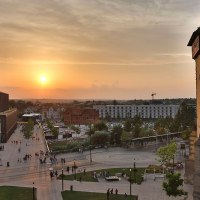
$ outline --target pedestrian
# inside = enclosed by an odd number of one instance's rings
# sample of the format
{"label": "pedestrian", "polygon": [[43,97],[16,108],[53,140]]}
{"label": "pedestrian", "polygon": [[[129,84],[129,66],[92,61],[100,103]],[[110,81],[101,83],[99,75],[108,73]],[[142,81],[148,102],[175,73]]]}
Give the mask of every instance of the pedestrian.
{"label": "pedestrian", "polygon": [[58,174],[57,170],[56,169],[55,174],[57,178]]}
{"label": "pedestrian", "polygon": [[86,168],[84,168],[84,175],[86,175]]}
{"label": "pedestrian", "polygon": [[50,174],[51,180],[53,176],[53,172],[51,170]]}
{"label": "pedestrian", "polygon": [[116,187],[115,192],[116,196],[118,193],[118,189]]}
{"label": "pedestrian", "polygon": [[109,199],[110,193],[110,189],[108,189],[107,192],[107,199]]}
{"label": "pedestrian", "polygon": [[80,175],[79,181],[82,182],[82,177]]}
{"label": "pedestrian", "polygon": [[110,191],[110,194],[113,194],[113,187]]}
{"label": "pedestrian", "polygon": [[125,198],[127,198],[127,194],[126,193],[124,194]]}
{"label": "pedestrian", "polygon": [[70,167],[68,165],[67,168],[67,173],[69,174]]}

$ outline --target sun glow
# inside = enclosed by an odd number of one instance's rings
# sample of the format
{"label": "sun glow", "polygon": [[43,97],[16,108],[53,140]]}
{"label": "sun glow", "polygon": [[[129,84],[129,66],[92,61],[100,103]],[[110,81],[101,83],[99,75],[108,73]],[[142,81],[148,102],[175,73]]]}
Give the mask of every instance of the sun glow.
{"label": "sun glow", "polygon": [[47,81],[47,80],[46,76],[41,76],[40,78],[40,82],[41,84],[45,84]]}

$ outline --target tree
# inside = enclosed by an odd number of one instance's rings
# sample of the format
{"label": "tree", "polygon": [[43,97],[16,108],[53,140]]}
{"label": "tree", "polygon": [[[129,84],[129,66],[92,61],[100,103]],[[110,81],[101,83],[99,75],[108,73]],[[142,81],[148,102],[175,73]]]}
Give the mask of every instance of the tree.
{"label": "tree", "polygon": [[132,129],[132,120],[131,119],[127,119],[124,124],[124,130],[128,132],[130,132]]}
{"label": "tree", "polygon": [[166,133],[166,130],[169,130],[173,123],[173,118],[169,117],[165,117],[167,118],[161,118],[156,121],[154,125],[154,129],[157,133],[157,134],[161,135]]}
{"label": "tree", "polygon": [[170,128],[171,131],[182,131],[188,128],[189,127],[193,127],[195,126],[195,122],[196,116],[195,110],[194,108],[187,105],[186,102],[182,102],[182,105],[181,103],[180,108],[176,116],[175,117],[175,118],[171,127]]}
{"label": "tree", "polygon": [[183,186],[183,179],[181,179],[181,174],[179,173],[169,173],[166,175],[167,181],[165,182],[163,182],[163,188],[166,192],[168,196],[172,196],[176,197],[178,196],[187,195],[187,192],[183,191],[183,189],[179,189],[180,186]]}
{"label": "tree", "polygon": [[170,162],[174,157],[176,153],[177,149],[177,144],[174,142],[171,143],[163,147],[161,147],[157,150],[157,154],[159,158],[159,162],[161,163],[162,166],[163,164],[166,165],[167,163],[171,163]]}
{"label": "tree", "polygon": [[153,136],[154,134],[153,130],[148,128],[147,125],[146,127],[142,127],[140,130],[139,135],[139,137],[144,137]]}
{"label": "tree", "polygon": [[108,129],[107,125],[102,121],[101,122],[95,123],[94,126],[94,130],[97,131],[103,131],[103,130],[107,131]]}
{"label": "tree", "polygon": [[135,115],[137,116],[134,116],[133,121],[132,119],[133,126],[137,126],[141,127],[143,123],[143,122],[140,116],[139,115]]}
{"label": "tree", "polygon": [[74,126],[69,127],[77,133],[75,134],[80,134],[80,128],[75,126]]}
{"label": "tree", "polygon": [[123,130],[121,137],[121,141],[122,143],[126,143],[132,139],[132,133],[124,131]]}
{"label": "tree", "polygon": [[140,134],[141,130],[141,126],[138,124],[136,124],[133,129],[133,136],[134,138],[138,138]]}
{"label": "tree", "polygon": [[109,136],[110,137],[108,132],[106,131],[96,131],[91,137],[91,143],[94,145],[106,145],[109,140]]}
{"label": "tree", "polygon": [[51,129],[51,130],[54,137],[57,138],[59,133],[58,129],[54,127]]}
{"label": "tree", "polygon": [[110,143],[113,144],[115,143],[119,145],[120,143],[121,145],[121,135],[123,130],[121,126],[122,125],[117,125],[113,127],[111,134],[111,138],[109,139],[111,139]]}
{"label": "tree", "polygon": [[25,139],[30,139],[30,138],[33,134],[34,122],[30,119],[27,124],[24,125],[23,130],[22,129]]}

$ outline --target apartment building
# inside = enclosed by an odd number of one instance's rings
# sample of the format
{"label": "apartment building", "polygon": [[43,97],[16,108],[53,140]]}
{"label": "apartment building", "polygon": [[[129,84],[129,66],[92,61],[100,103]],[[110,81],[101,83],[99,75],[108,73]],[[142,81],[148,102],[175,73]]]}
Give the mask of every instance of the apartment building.
{"label": "apartment building", "polygon": [[155,104],[151,104],[149,105],[94,105],[93,108],[98,111],[99,115],[100,118],[103,119],[108,117],[112,119],[121,118],[121,119],[130,118],[134,118],[134,116],[138,115],[142,118],[151,118],[153,119],[170,117],[174,118],[176,115],[179,109],[180,105],[173,105]]}

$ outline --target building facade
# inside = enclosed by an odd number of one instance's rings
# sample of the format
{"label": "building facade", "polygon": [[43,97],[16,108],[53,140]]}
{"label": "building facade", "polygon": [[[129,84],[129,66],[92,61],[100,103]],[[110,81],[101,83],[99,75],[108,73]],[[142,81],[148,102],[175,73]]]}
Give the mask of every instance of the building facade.
{"label": "building facade", "polygon": [[96,123],[99,119],[99,113],[94,109],[90,109],[72,108],[67,108],[63,115],[64,119],[64,123],[68,125],[75,124],[77,125],[92,124]]}
{"label": "building facade", "polygon": [[174,105],[152,104],[150,105],[94,105],[93,108],[98,111],[99,115],[99,117],[103,119],[106,118],[116,119],[119,118],[121,119],[132,118],[137,115],[141,117],[142,118],[147,118],[147,119],[151,118],[153,119],[170,117],[174,118],[176,115],[179,109],[180,105]]}
{"label": "building facade", "polygon": [[9,95],[5,93],[1,92],[0,93],[0,112],[2,112],[9,109]]}
{"label": "building facade", "polygon": [[[200,27],[195,31],[194,31],[189,41],[188,46],[191,46],[192,48],[192,57],[195,61],[196,65],[196,98],[197,112],[197,116],[196,125],[197,123],[196,132],[196,141],[194,138],[194,161],[191,157],[187,162],[193,164],[193,167],[187,166],[186,164],[186,167],[189,167],[193,170],[187,169],[193,172],[193,180],[194,184],[193,191],[193,199],[196,200],[200,200]],[[194,164],[192,163],[193,161],[194,163]]]}
{"label": "building facade", "polygon": [[62,108],[46,107],[42,109],[42,111],[41,116],[42,114],[42,120],[49,119],[51,119],[57,121],[61,120],[61,113],[63,112]]}
{"label": "building facade", "polygon": [[17,109],[11,109],[0,113],[0,142],[3,143],[7,142],[7,141],[10,137],[15,129],[17,125]]}

